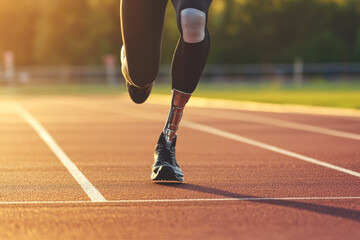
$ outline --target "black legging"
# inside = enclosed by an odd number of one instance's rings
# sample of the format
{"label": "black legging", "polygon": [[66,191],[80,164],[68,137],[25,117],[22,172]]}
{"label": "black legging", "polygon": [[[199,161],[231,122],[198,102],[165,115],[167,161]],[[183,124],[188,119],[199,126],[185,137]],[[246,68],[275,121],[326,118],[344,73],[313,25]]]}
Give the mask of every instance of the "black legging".
{"label": "black legging", "polygon": [[[121,13],[122,35],[125,46],[129,74],[133,82],[141,88],[146,86],[154,81],[158,73],[160,61],[162,34],[164,25],[165,11],[168,0],[121,0]],[[206,23],[207,21],[208,11],[212,0],[171,0],[176,11],[178,27],[180,31],[181,35],[173,60],[172,69],[172,86],[176,89],[188,93],[192,93],[195,89],[198,83],[204,68],[208,56],[210,45],[210,39],[208,31],[206,27],[205,38],[201,42],[193,43],[188,43],[183,40],[181,27],[180,14],[183,9],[190,8],[198,9],[206,14]]]}

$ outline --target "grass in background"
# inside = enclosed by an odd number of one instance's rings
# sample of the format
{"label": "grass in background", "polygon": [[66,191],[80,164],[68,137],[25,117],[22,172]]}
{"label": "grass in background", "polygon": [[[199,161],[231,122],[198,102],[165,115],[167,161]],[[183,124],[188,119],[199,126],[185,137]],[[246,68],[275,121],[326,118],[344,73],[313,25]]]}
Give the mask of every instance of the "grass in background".
{"label": "grass in background", "polygon": [[[279,84],[275,82],[271,83],[268,82],[259,84],[231,83],[201,83],[193,95],[197,97],[226,99],[233,100],[249,101],[269,103],[310,105],[331,107],[352,108],[360,109],[360,81],[346,82],[309,82],[300,86]],[[127,92],[124,85],[117,86],[97,85],[66,85],[56,86],[46,85],[44,86],[0,87],[0,95],[5,96],[42,95],[115,95]],[[161,94],[170,94],[171,84],[156,84],[152,93]]]}
{"label": "grass in background", "polygon": [[[285,85],[276,83],[248,84],[226,84],[222,83],[206,84],[200,84],[193,96],[208,98],[214,98],[234,100],[284,104],[295,104],[345,108],[353,108],[360,109],[360,81],[357,82],[312,82],[306,83],[300,86],[290,85]],[[160,94],[168,94],[169,90],[169,87],[165,88],[163,86],[159,87],[155,87],[153,92]]]}

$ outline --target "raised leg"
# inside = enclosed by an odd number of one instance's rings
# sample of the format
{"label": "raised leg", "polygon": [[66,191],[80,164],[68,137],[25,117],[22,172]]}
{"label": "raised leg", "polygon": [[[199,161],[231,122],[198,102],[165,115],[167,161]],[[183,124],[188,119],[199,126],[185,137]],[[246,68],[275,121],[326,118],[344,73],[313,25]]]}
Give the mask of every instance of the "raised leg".
{"label": "raised leg", "polygon": [[160,62],[161,44],[164,21],[166,7],[168,0],[121,0],[121,5],[120,12],[122,32],[122,37],[124,45],[124,53],[122,59],[126,61],[126,64],[128,76],[124,76],[128,82],[130,82],[138,88],[144,88],[153,82],[157,76]]}

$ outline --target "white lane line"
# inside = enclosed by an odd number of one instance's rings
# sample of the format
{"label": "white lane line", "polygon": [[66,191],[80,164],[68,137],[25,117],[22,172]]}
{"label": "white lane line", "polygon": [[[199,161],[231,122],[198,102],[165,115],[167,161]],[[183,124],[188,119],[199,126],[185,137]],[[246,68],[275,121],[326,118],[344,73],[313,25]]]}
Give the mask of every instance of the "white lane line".
{"label": "white lane line", "polygon": [[[277,147],[241,136],[215,128],[201,124],[189,121],[183,120],[181,124],[182,126],[190,128],[196,130],[222,137],[247,144],[251,145],[281,154],[314,164],[338,171],[348,174],[353,176],[360,177],[360,173],[328,163],[309,157],[296,153]],[[86,108],[98,111],[106,112],[111,113],[131,116],[139,118],[157,121],[162,120],[154,114],[150,115],[137,112],[125,111],[127,112],[121,112],[117,110],[111,110],[103,108],[85,105],[81,104],[72,103],[68,105],[71,105]]]}
{"label": "white lane line", "polygon": [[360,173],[344,168],[328,163],[309,157],[296,153],[277,147],[264,143],[244,137],[228,132],[201,124],[183,120],[182,125],[192,129],[200,131],[229,139],[247,144],[251,145],[271,151],[295,158],[304,161],[311,163],[331,169],[345,173],[353,176],[360,177]]}
{"label": "white lane line", "polygon": [[[346,132],[312,125],[299,123],[271,118],[265,117],[261,117],[250,114],[241,113],[237,116],[224,115],[224,113],[216,115],[215,117],[219,118],[227,119],[236,120],[247,122],[252,122],[266,125],[270,125],[279,127],[305,131],[321,134],[339,137],[351,139],[356,140],[360,140],[360,135],[358,134],[350,133]],[[192,114],[201,115],[205,115],[214,117],[214,116],[213,114],[209,114],[201,112],[197,112]]]}
{"label": "white lane line", "polygon": [[52,151],[58,158],[69,172],[79,184],[91,200],[93,202],[105,202],[106,200],[102,195],[84,175],[71,160],[56,142],[48,132],[41,124],[38,120],[33,117],[28,111],[21,106],[15,102],[12,102],[12,109],[28,123],[48,146]]}
{"label": "white lane line", "polygon": [[150,199],[128,200],[114,200],[91,202],[93,201],[28,201],[20,202],[22,201],[14,202],[0,202],[0,205],[8,205],[31,204],[73,204],[96,203],[150,203],[173,202],[200,202],[223,201],[282,201],[317,200],[356,200],[360,199],[360,196],[350,196],[348,197],[287,197],[273,198],[269,197],[259,198],[255,197],[235,198],[210,198],[188,199]]}

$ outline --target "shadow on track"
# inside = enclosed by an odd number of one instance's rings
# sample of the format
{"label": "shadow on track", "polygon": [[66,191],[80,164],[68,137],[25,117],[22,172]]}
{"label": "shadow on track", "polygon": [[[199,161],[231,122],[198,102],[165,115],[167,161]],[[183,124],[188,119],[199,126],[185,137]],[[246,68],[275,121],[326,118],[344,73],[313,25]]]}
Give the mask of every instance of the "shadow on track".
{"label": "shadow on track", "polygon": [[[314,212],[327,215],[349,219],[355,221],[360,222],[360,211],[343,208],[335,207],[303,202],[287,200],[243,200],[246,201],[257,202],[267,204],[298,209]],[[212,194],[230,198],[257,198],[254,196],[244,195],[218,189],[214,188],[197,185],[193,184],[183,183],[160,183],[160,182],[156,184],[174,188],[189,190],[197,192]]]}

